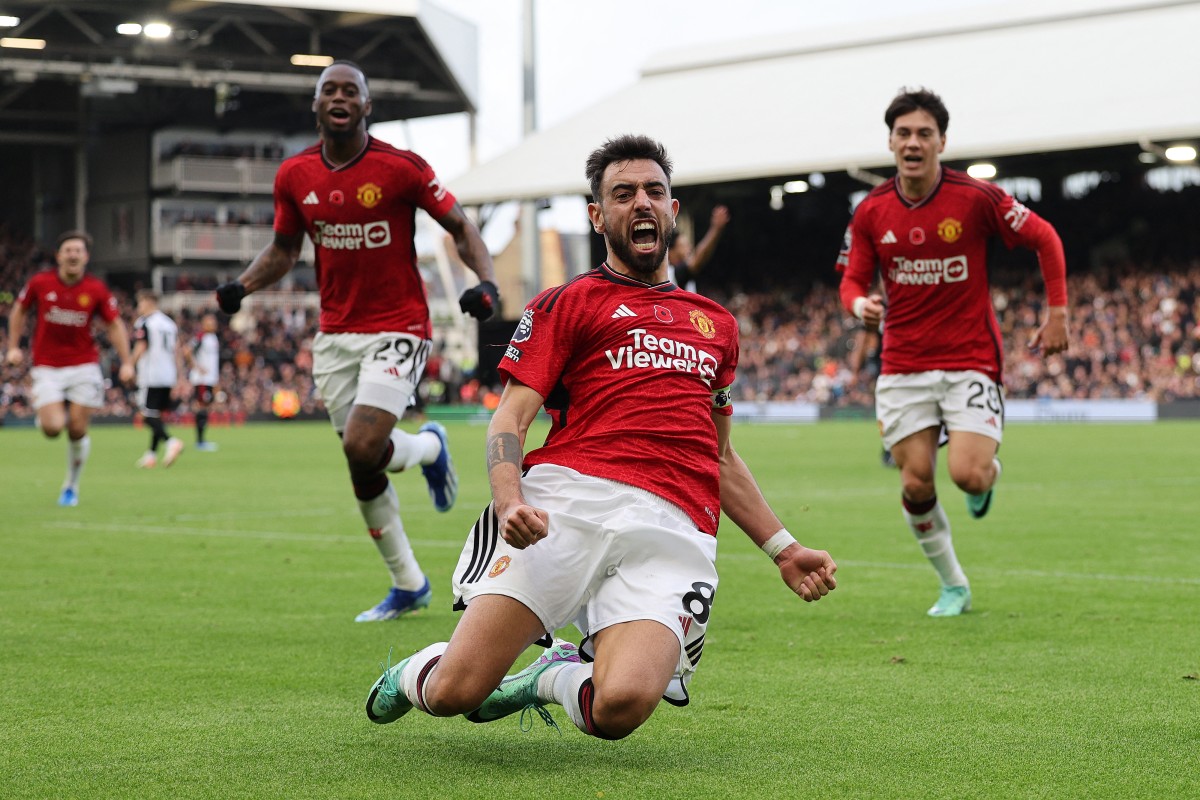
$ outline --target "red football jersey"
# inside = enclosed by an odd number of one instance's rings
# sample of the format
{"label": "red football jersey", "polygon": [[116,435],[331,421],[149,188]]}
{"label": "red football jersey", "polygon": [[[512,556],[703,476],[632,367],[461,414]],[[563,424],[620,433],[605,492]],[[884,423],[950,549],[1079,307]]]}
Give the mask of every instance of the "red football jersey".
{"label": "red football jersey", "polygon": [[[512,377],[541,394],[553,424],[543,446],[525,454],[524,467],[551,462],[590,475],[630,484],[664,498],[685,511],[700,530],[716,535],[720,513],[719,472],[712,394],[732,384],[738,357],[738,326],[732,315],[717,303],[668,283],[649,285],[617,273],[605,264],[563,285],[542,292],[529,303],[498,368],[505,381]],[[732,415],[732,407],[725,405],[718,412]]]}
{"label": "red football jersey", "polygon": [[87,273],[73,285],[65,284],[55,268],[33,275],[17,296],[16,302],[26,308],[35,310],[36,320],[32,343],[32,362],[34,366],[63,367],[99,362],[99,351],[92,333],[92,320],[98,316],[106,323],[110,323],[120,315],[117,302],[103,281]]}
{"label": "red football jersey", "polygon": [[320,330],[332,333],[403,332],[430,339],[432,333],[425,287],[418,269],[414,235],[416,208],[422,208],[437,220],[451,210],[457,200],[440,182],[430,166],[418,155],[369,137],[366,148],[357,158],[334,168],[324,158],[318,144],[284,161],[275,178],[275,231],[286,236],[305,231],[314,243],[315,265],[321,301]]}
{"label": "red football jersey", "polygon": [[848,311],[857,297],[868,295],[877,269],[881,272],[887,305],[882,344],[882,373],[902,374],[936,370],[977,370],[1000,382],[1003,362],[1002,338],[991,300],[986,259],[988,239],[996,235],[1010,248],[1019,244],[1037,251],[1050,305],[1066,306],[1065,263],[1061,241],[1052,226],[999,187],[972,178],[964,172],[943,168],[937,185],[923,200],[912,201],[901,194],[898,178],[874,188],[855,211],[838,264],[843,273],[839,294]]}

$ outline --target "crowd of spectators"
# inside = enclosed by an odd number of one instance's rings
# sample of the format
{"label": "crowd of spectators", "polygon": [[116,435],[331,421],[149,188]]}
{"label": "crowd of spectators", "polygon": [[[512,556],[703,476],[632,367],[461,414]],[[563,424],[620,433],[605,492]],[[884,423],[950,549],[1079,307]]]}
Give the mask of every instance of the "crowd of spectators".
{"label": "crowd of spectators", "polygon": [[[1008,353],[1004,379],[1009,398],[1135,398],[1163,402],[1200,397],[1200,260],[1188,264],[1122,265],[1068,275],[1073,346],[1068,353],[1048,359],[1030,351],[1027,344],[1043,312],[1044,293],[1037,271],[1009,282],[994,283],[993,297]],[[834,406],[871,406],[878,362],[865,353],[859,323],[841,309],[835,286],[818,283],[803,292],[784,288],[771,292],[710,293],[733,312],[741,324],[742,352],[735,398],[756,401],[805,401]],[[241,418],[272,414],[272,400],[280,390],[296,392],[302,414],[321,414],[311,374],[313,338],[317,330],[316,311],[299,301],[222,320],[221,339],[221,379],[213,412]],[[7,318],[13,297],[31,273],[53,265],[51,253],[0,228],[0,353],[7,347]],[[420,388],[422,404],[486,403],[499,388],[485,385],[435,352]],[[0,365],[0,419],[31,417],[27,368]],[[117,366],[110,350],[104,346],[103,367],[112,380],[101,416],[132,417],[136,406],[136,392],[114,380]],[[203,309],[175,313],[185,344],[194,337]],[[130,326],[135,318],[131,294],[113,287]],[[190,387],[182,381],[177,392],[181,400],[190,396]]]}
{"label": "crowd of spectators", "polygon": [[[1044,291],[1037,271],[1013,282],[993,284],[993,302],[1006,344],[1005,384],[1007,397],[1025,399],[1142,399],[1160,402],[1200,398],[1200,262],[1185,264],[1140,265],[1130,263],[1068,275],[1072,345],[1070,352],[1047,359],[1029,349],[1030,338],[1043,317]],[[863,346],[859,323],[842,310],[835,287],[817,284],[801,298],[784,289],[773,293],[739,293],[717,298],[737,316],[741,326],[742,352],[735,398],[756,401],[809,401],[824,405],[871,405],[878,362],[854,350]]]}

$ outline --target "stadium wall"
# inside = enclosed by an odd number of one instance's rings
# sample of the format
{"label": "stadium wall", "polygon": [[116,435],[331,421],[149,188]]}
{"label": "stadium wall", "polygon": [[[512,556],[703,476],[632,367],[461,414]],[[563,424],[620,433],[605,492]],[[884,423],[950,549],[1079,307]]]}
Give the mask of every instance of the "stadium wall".
{"label": "stadium wall", "polygon": [[[1200,400],[1184,400],[1167,403],[1137,400],[1011,400],[1005,406],[1005,423],[1147,423],[1163,420],[1200,419]],[[743,401],[735,406],[734,418],[736,422],[810,424],[820,422],[874,420],[874,408],[869,406],[849,406],[825,407],[809,402],[781,403],[751,403]],[[424,413],[428,418],[446,421],[461,421],[487,424],[492,412],[479,404],[425,406]],[[250,422],[280,421],[279,417],[265,413],[214,416],[210,422],[215,426],[240,425]],[[33,426],[33,417],[0,416],[0,427],[20,428]],[[129,417],[108,416],[92,418],[93,424],[132,424]],[[326,420],[324,413],[298,413],[292,420]],[[174,424],[191,425],[190,414],[175,416]]]}

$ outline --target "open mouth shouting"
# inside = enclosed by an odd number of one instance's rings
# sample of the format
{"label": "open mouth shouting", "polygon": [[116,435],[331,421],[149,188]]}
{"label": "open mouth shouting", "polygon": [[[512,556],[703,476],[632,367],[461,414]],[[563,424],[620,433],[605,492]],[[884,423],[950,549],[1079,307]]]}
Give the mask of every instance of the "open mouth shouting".
{"label": "open mouth shouting", "polygon": [[633,224],[630,240],[634,251],[638,253],[652,253],[656,250],[658,242],[658,228],[655,222],[650,220],[639,220]]}

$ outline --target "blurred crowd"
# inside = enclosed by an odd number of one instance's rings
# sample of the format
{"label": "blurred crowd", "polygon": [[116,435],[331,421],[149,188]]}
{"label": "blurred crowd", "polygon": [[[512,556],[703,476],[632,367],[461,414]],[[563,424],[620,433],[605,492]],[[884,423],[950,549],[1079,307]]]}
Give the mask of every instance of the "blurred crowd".
{"label": "blurred crowd", "polygon": [[[1121,265],[1068,276],[1072,346],[1068,353],[1046,359],[1030,349],[1029,342],[1044,314],[1044,290],[1037,270],[1021,279],[993,285],[993,301],[1006,345],[1005,385],[1008,398],[1143,399],[1161,402],[1200,398],[1200,260],[1189,264]],[[824,405],[872,405],[874,381],[878,373],[877,338],[863,335],[860,324],[842,310],[835,287],[818,284],[801,297],[789,292],[738,294],[717,298],[740,319],[742,352],[735,397],[758,401],[809,401]]]}
{"label": "blurred crowd", "polygon": [[[1043,312],[1044,293],[1037,270],[1010,281],[994,282],[994,303],[1008,350],[1005,381],[1009,398],[1136,398],[1164,402],[1200,396],[1200,260],[1189,264],[1126,264],[1068,276],[1073,348],[1066,354],[1045,360],[1027,346]],[[835,285],[816,284],[804,291],[710,293],[734,313],[741,326],[742,353],[735,398],[756,401],[807,401],[825,405],[872,405],[874,381],[878,370],[877,341],[841,308]],[[240,417],[272,414],[272,399],[280,389],[297,393],[301,414],[322,412],[311,375],[313,338],[317,330],[317,315],[297,296],[297,303],[221,319],[221,378],[213,411]],[[53,265],[51,252],[0,228],[0,353],[7,347],[7,317],[13,298],[31,273]],[[438,353],[436,345],[420,388],[418,410],[425,404],[490,403],[499,387],[486,386]],[[31,417],[27,367],[0,366],[0,417]],[[101,416],[132,417],[136,406],[135,390],[116,381],[117,364],[101,333],[104,371],[112,379]],[[193,342],[203,310],[176,312],[181,342]],[[130,327],[135,316],[131,294],[113,287]],[[181,401],[191,396],[191,387],[182,379],[176,391]]]}

